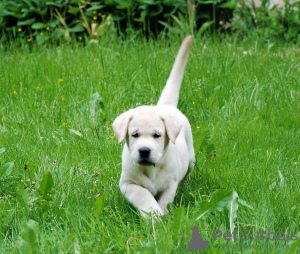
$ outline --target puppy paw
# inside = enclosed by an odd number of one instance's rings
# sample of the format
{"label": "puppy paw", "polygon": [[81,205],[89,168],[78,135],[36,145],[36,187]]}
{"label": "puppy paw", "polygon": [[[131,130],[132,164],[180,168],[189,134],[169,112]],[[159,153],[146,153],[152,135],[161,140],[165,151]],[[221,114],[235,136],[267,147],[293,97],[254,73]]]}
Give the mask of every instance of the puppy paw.
{"label": "puppy paw", "polygon": [[168,205],[168,203],[165,203],[159,202],[159,205],[161,209],[164,213],[164,214],[168,214],[169,212],[167,207]]}
{"label": "puppy paw", "polygon": [[153,218],[151,217],[155,218],[159,218],[158,217],[163,215],[165,214],[163,210],[159,207],[154,207],[156,208],[150,207],[148,207],[144,209],[140,209],[140,212],[141,216],[145,218],[146,219]]}

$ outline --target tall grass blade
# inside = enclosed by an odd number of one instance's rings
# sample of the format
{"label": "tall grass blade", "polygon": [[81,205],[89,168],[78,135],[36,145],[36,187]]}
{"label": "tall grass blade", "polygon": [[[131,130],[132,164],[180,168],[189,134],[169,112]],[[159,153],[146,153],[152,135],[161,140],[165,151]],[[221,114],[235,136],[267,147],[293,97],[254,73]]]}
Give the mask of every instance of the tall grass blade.
{"label": "tall grass blade", "polygon": [[232,200],[228,205],[229,212],[230,228],[230,232],[232,233],[234,231],[235,227],[234,221],[235,221],[237,217],[238,205],[238,196],[237,192],[233,190],[233,195]]}

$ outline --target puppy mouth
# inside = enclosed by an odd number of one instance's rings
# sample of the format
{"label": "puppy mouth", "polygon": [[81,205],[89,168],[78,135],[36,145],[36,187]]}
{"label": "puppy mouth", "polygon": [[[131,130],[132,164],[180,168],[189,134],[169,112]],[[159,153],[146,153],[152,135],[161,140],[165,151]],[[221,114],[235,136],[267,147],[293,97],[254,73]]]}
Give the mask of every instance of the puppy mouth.
{"label": "puppy mouth", "polygon": [[152,162],[146,159],[141,159],[141,161],[140,159],[138,163],[142,166],[154,166],[155,168],[155,164]]}

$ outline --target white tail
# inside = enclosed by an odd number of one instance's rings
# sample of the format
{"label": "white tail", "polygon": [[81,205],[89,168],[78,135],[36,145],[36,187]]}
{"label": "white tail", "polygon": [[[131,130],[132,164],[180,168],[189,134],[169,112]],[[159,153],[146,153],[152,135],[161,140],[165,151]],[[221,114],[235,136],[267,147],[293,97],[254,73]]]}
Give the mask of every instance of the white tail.
{"label": "white tail", "polygon": [[171,72],[164,89],[163,90],[157,105],[171,105],[177,107],[179,95],[180,88],[182,81],[184,73],[185,68],[189,54],[190,49],[192,45],[192,40],[193,42],[192,36],[187,36],[182,43],[176,58]]}

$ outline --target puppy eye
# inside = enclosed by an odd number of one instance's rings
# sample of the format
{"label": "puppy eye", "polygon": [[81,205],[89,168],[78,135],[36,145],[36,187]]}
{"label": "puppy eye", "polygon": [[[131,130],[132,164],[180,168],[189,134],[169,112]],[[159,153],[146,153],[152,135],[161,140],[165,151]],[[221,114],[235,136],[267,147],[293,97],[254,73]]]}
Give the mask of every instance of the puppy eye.
{"label": "puppy eye", "polygon": [[137,138],[139,137],[139,134],[137,133],[133,134],[132,133],[132,137]]}
{"label": "puppy eye", "polygon": [[156,139],[157,139],[161,137],[161,135],[156,133],[154,135],[155,140]]}

